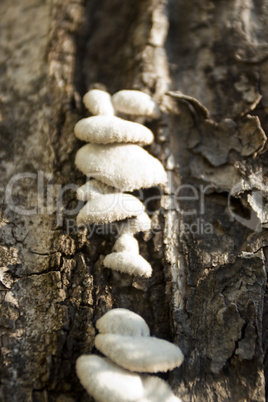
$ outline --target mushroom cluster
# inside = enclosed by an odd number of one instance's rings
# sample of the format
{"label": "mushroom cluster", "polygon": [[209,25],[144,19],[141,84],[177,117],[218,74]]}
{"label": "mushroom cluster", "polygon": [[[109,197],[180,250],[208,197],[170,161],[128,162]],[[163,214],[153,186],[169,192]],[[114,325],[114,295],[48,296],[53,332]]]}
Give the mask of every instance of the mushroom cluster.
{"label": "mushroom cluster", "polygon": [[[87,202],[77,215],[77,225],[96,224],[107,224],[117,221],[118,236],[110,254],[106,255],[103,261],[105,267],[127,274],[148,278],[152,275],[152,266],[139,254],[139,245],[135,235],[140,232],[145,232],[151,229],[151,221],[141,201],[131,193],[135,190],[167,184],[167,175],[160,161],[148,153],[142,146],[152,144],[154,137],[152,131],[142,124],[145,120],[159,118],[160,112],[156,102],[147,94],[133,90],[122,90],[112,96],[104,91],[95,89],[89,91],[84,97],[84,103],[93,116],[82,119],[75,125],[75,136],[86,143],[76,154],[75,165],[90,179],[77,190],[77,199]],[[179,347],[162,339],[151,337],[149,327],[140,316],[126,309],[118,308],[110,311],[97,321],[96,326],[99,332],[95,339],[95,346],[105,357],[91,354],[80,356],[76,363],[76,371],[81,383],[90,395],[98,402],[180,402],[165,381],[147,373],[165,372],[180,366],[183,360],[183,355]],[[127,120],[126,115],[128,119],[132,116],[135,122]]]}
{"label": "mushroom cluster", "polygon": [[[111,253],[105,257],[103,262],[104,266],[121,272],[137,276],[150,277],[152,273],[152,269],[150,265],[139,253],[138,243],[134,236],[137,232],[149,230],[151,226],[150,220],[141,201],[129,192],[159,185],[165,185],[167,181],[167,175],[160,161],[148,153],[142,146],[152,144],[154,137],[152,131],[144,125],[115,116],[115,113],[152,119],[159,117],[159,109],[155,101],[148,95],[142,92],[134,90],[122,90],[112,95],[102,90],[95,89],[88,91],[82,100],[93,116],[82,119],[75,126],[74,130],[76,137],[88,143],[78,150],[75,160],[76,167],[85,174],[90,180],[77,190],[77,199],[87,202],[77,215],[77,225],[90,224],[105,224],[117,221],[123,221],[119,227],[119,237],[116,242]],[[131,218],[126,225],[125,220]]]}
{"label": "mushroom cluster", "polygon": [[181,365],[183,361],[183,355],[179,347],[162,339],[151,337],[149,328],[143,318],[128,310],[119,308],[111,310],[99,319],[96,324],[99,333],[95,338],[95,347],[106,356],[105,358],[95,355],[81,355],[76,362],[76,371],[81,383],[90,395],[94,397],[97,402],[177,402],[181,400],[175,396],[167,383],[158,377],[145,374],[141,375],[137,372],[146,373],[165,372]]}

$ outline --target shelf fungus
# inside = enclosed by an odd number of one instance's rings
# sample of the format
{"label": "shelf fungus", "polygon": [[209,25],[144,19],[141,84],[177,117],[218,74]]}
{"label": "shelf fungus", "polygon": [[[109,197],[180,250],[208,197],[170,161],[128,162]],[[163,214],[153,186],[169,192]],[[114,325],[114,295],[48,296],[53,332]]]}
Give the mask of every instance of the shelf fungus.
{"label": "shelf fungus", "polygon": [[130,115],[134,115],[145,116],[151,118],[156,119],[160,117],[160,111],[156,102],[147,94],[140,91],[134,90],[121,90],[117,92],[112,96],[112,102],[116,111],[124,113]]}
{"label": "shelf fungus", "polygon": [[[124,368],[131,371],[146,372],[156,373],[154,372],[165,372],[181,365],[183,361],[184,357],[179,347],[167,341],[154,337],[150,337],[149,329],[145,321],[137,314],[125,309],[114,309],[105,314],[97,322],[97,327],[100,332],[95,339],[95,345],[98,350],[115,363]],[[135,325],[137,329],[135,332]]]}
{"label": "shelf fungus", "polygon": [[[80,211],[77,217],[78,225],[95,223],[100,225],[117,221],[124,221],[119,227],[118,234],[126,233],[133,235],[137,232],[151,230],[151,220],[141,207],[140,201],[131,195],[121,193],[167,184],[167,175],[160,161],[151,155],[139,145],[147,145],[152,143],[154,138],[153,133],[144,125],[125,120],[114,115],[114,103],[117,111],[154,118],[159,116],[159,109],[155,101],[147,94],[134,90],[125,90],[117,92],[112,98],[108,92],[95,89],[87,92],[83,99],[86,106],[94,116],[80,120],[75,127],[75,135],[80,139],[90,143],[83,146],[76,154],[75,163],[78,169],[88,176],[91,180],[77,190],[77,199],[88,202]],[[137,249],[114,250],[105,260],[105,266],[115,269],[115,258],[117,258],[117,270],[124,272],[128,264],[127,272],[147,277],[151,276],[151,266],[139,254]],[[129,222],[124,220],[131,218]],[[133,238],[132,243],[137,241]]]}
{"label": "shelf fungus", "polygon": [[115,116],[94,116],[82,119],[75,125],[74,131],[77,138],[87,142],[100,144],[117,143],[137,143],[143,145],[147,145],[152,143],[154,139],[153,133],[150,129],[139,123],[128,121]]}
{"label": "shelf fungus", "polygon": [[104,115],[113,116],[114,114],[114,109],[113,105],[111,101],[111,96],[108,92],[101,90],[95,89],[93,89],[89,91],[84,95],[83,100],[85,107],[94,115]]}
{"label": "shelf fungus", "polygon": [[128,370],[132,371],[156,373],[157,372],[165,372],[181,365],[184,358],[180,348],[173,344],[167,341],[153,337],[137,337],[125,336],[114,334],[98,334],[95,339],[95,347],[111,360],[120,366]]}
{"label": "shelf fungus", "polygon": [[88,201],[92,199],[100,197],[105,194],[119,193],[121,191],[111,186],[109,186],[95,179],[92,179],[87,182],[83,185],[77,189],[77,199],[83,201]]}
{"label": "shelf fungus", "polygon": [[99,332],[103,334],[107,333],[131,336],[150,336],[150,330],[147,324],[143,318],[139,315],[127,309],[121,308],[117,308],[111,310],[106,313],[96,322],[96,326]]}
{"label": "shelf fungus", "polygon": [[178,347],[166,341],[151,337],[149,328],[141,316],[126,309],[120,308],[111,310],[105,314],[97,321],[96,326],[100,333],[95,340],[95,346],[109,358],[92,355],[86,355],[80,356],[76,363],[76,371],[81,383],[90,395],[100,402],[131,402],[182,402],[175,396],[167,383],[158,377],[146,374],[141,374],[136,373],[166,371],[180,365],[183,360],[183,355]]}
{"label": "shelf fungus", "polygon": [[76,366],[76,373],[81,383],[89,395],[93,397],[98,402],[180,402],[180,399],[175,396],[166,382],[158,377],[147,375],[140,375],[124,369],[115,364],[108,359],[100,357],[96,355],[82,355],[77,359]]}
{"label": "shelf fungus", "polygon": [[140,232],[146,232],[150,230],[151,230],[152,224],[151,220],[147,213],[145,212],[144,212],[133,218],[125,220],[126,221],[120,222],[119,221],[118,227],[118,231],[121,235],[124,234],[129,234],[134,235]]}
{"label": "shelf fungus", "polygon": [[100,197],[94,198],[88,201],[82,208],[79,212],[77,216],[77,225],[90,224],[105,224],[126,219],[126,218],[136,216],[144,212],[144,205],[135,197],[129,194],[117,193],[110,194],[105,194]]}
{"label": "shelf fungus", "polygon": [[113,252],[105,257],[103,261],[103,265],[108,268],[124,273],[131,275],[138,276],[143,276],[149,278],[152,274],[152,268],[150,264],[139,254],[139,248],[137,240],[131,235],[127,234],[122,234],[117,240],[113,248]]}
{"label": "shelf fungus", "polygon": [[108,268],[124,273],[131,275],[138,276],[142,276],[146,278],[151,277],[152,273],[152,268],[150,264],[140,255],[135,252],[122,251],[124,252],[114,252],[106,256],[103,261],[103,265]]}
{"label": "shelf fungus", "polygon": [[94,355],[81,355],[76,362],[76,371],[81,383],[88,393],[90,395],[94,397],[97,402],[105,402],[109,401],[114,402],[131,402],[138,401],[144,394],[143,384],[141,378],[138,374],[132,373],[116,365],[107,359]]}
{"label": "shelf fungus", "polygon": [[89,177],[96,178],[108,185],[118,188],[122,191],[132,191],[137,189],[153,187],[159,185],[165,185],[167,182],[167,175],[160,161],[152,156],[145,150],[139,146],[134,144],[115,144],[109,145],[91,144],[87,144],[78,150],[75,160],[76,167]]}
{"label": "shelf fungus", "polygon": [[[77,190],[77,199],[87,202],[77,216],[77,224],[104,224],[118,221],[118,237],[111,253],[104,258],[103,265],[116,271],[148,278],[152,275],[152,267],[139,253],[139,245],[134,236],[138,232],[151,230],[151,221],[139,199],[130,194],[122,193],[157,186],[165,186],[167,182],[167,175],[160,161],[138,145],[150,145],[154,138],[152,132],[146,127],[138,123],[130,122],[114,116],[115,112],[152,119],[159,118],[160,112],[157,103],[148,95],[136,90],[123,90],[116,93],[111,97],[107,92],[99,90],[91,90],[84,97],[84,103],[91,113],[96,116],[83,119],[75,125],[75,135],[80,139],[89,143],[83,146],[76,154],[75,163],[78,169],[91,179]],[[159,378],[148,375],[140,375],[136,372],[149,373],[164,372],[180,366],[184,360],[180,348],[167,341],[152,337],[148,326],[142,317],[128,310],[119,308],[109,311],[95,323],[99,332],[95,339],[95,347],[107,357],[103,358],[95,355],[84,355],[77,360],[76,369],[80,381],[89,394],[100,402],[180,402],[165,382]]]}
{"label": "shelf fungus", "polygon": [[139,254],[139,247],[137,239],[132,236],[132,235],[125,233],[118,237],[118,238],[115,243],[113,248],[113,252],[124,252],[122,251],[133,252]]}

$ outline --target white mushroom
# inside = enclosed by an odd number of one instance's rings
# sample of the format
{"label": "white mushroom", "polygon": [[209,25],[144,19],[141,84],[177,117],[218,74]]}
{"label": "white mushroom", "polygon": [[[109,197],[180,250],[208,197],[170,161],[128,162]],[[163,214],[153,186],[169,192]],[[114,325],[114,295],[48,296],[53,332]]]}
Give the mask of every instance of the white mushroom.
{"label": "white mushroom", "polygon": [[148,326],[143,318],[139,315],[129,310],[122,308],[117,308],[109,311],[105,314],[96,322],[96,326],[100,333],[106,333],[123,335],[132,336],[150,336],[150,331]]}
{"label": "white mushroom", "polygon": [[100,197],[104,194],[114,193],[118,193],[120,191],[119,190],[113,187],[107,185],[98,180],[94,179],[92,179],[77,189],[77,197],[79,200],[86,201],[90,200],[94,198]]}
{"label": "white mushroom", "polygon": [[83,96],[83,101],[87,109],[94,115],[106,115],[110,116],[114,115],[114,109],[111,100],[111,95],[105,91],[96,89],[94,89],[89,91]]}
{"label": "white mushroom", "polygon": [[157,103],[147,94],[140,91],[134,90],[122,90],[112,95],[112,102],[116,111],[124,113],[131,115],[135,115],[146,116],[152,118],[160,118],[160,112]]}
{"label": "white mushroom", "polygon": [[163,380],[157,377],[148,375],[144,375],[146,376],[142,376],[142,381],[144,388],[144,396],[136,402],[181,402],[181,400],[174,395],[171,389],[167,383]]}
{"label": "white mushroom", "polygon": [[144,391],[141,378],[138,374],[132,373],[117,366],[107,359],[94,355],[81,355],[76,362],[76,369],[77,375],[81,383],[88,393],[90,395],[94,397],[97,402],[133,402],[138,400],[143,397]]}
{"label": "white mushroom", "polygon": [[144,212],[136,217],[118,223],[118,231],[120,234],[124,234],[124,233],[133,235],[140,232],[145,232],[150,230],[152,225],[151,220],[147,213],[145,212]]}
{"label": "white mushroom", "polygon": [[152,268],[150,264],[139,254],[139,248],[138,241],[131,235],[126,233],[119,236],[113,248],[113,252],[105,257],[103,261],[103,265],[108,268],[125,273],[131,275],[149,277],[152,275]]}
{"label": "white mushroom", "polygon": [[[133,90],[122,90],[111,96],[107,92],[100,90],[90,90],[83,98],[84,104],[94,116],[80,120],[75,127],[75,134],[79,139],[90,142],[78,151],[75,159],[76,167],[92,179],[77,189],[77,199],[87,202],[77,216],[77,224],[104,224],[119,221],[118,230],[119,236],[115,243],[112,253],[106,256],[103,261],[104,266],[127,274],[148,277],[152,276],[152,267],[139,253],[139,245],[133,234],[151,229],[151,221],[139,199],[129,194],[121,193],[167,184],[167,175],[160,161],[136,144],[144,145],[151,144],[153,140],[153,134],[147,127],[114,116],[115,110],[130,115],[139,116],[143,119],[160,118],[160,111],[155,101],[147,94]],[[183,361],[183,355],[179,347],[167,341],[152,337],[148,326],[141,316],[126,309],[117,308],[109,311],[97,321],[96,326],[100,333],[95,339],[95,347],[110,359],[92,355],[80,356],[76,363],[76,371],[81,383],[90,395],[98,402],[182,402],[172,392],[168,384],[156,377],[145,375],[140,376],[132,371],[155,373],[159,371],[164,372],[180,366]]]}
{"label": "white mushroom", "polygon": [[152,144],[154,137],[150,129],[141,124],[121,119],[121,118],[113,116],[95,116],[82,119],[76,123],[74,130],[76,137],[86,142],[102,144],[115,143],[138,143],[144,145]]}
{"label": "white mushroom", "polygon": [[96,348],[118,365],[131,371],[146,372],[165,372],[181,365],[184,357],[179,347],[171,343],[164,340],[152,337],[135,337],[112,334],[98,334],[95,339],[95,344]]}
{"label": "white mushroom", "polygon": [[108,359],[100,357],[96,355],[81,355],[76,362],[76,369],[77,375],[82,385],[86,390],[88,394],[94,398],[98,402],[181,402],[179,398],[175,397],[167,383],[163,380],[157,377],[146,375],[141,376],[136,373],[131,372],[120,367],[115,364]]}
{"label": "white mushroom", "polygon": [[126,233],[119,236],[115,243],[113,248],[113,252],[124,252],[122,251],[134,252],[138,254],[139,254],[139,247],[137,239],[136,239],[131,235]]}
{"label": "white mushroom", "polygon": [[103,261],[103,265],[108,268],[125,273],[130,275],[139,276],[143,276],[149,278],[152,274],[152,268],[150,264],[140,255],[135,252],[130,252],[125,251],[119,252],[112,253],[106,256]]}
{"label": "white mushroom", "polygon": [[135,197],[129,194],[117,193],[112,194],[105,194],[100,197],[95,198],[87,202],[84,206],[79,212],[77,216],[77,221],[78,225],[85,224],[103,224],[121,220],[138,215],[144,211],[144,205]]}
{"label": "white mushroom", "polygon": [[134,144],[117,144],[109,145],[87,144],[79,149],[76,155],[75,161],[77,168],[89,177],[93,177],[107,184],[120,189],[122,191],[131,191],[136,189],[153,187],[162,184],[166,184],[167,180],[167,175],[160,161],[155,158],[142,148]]}

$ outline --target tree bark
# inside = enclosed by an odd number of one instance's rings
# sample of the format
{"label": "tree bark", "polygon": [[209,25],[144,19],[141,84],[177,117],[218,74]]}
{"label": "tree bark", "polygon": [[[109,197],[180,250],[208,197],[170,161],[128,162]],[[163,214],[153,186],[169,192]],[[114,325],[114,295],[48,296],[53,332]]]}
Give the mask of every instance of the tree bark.
{"label": "tree bark", "polygon": [[[162,376],[183,401],[264,401],[267,370],[267,320],[266,261],[268,241],[265,202],[267,195],[267,148],[266,144],[268,88],[267,0],[225,1],[121,0],[3,0],[0,4],[1,25],[0,82],[1,103],[0,130],[2,174],[0,180],[2,202],[0,227],[1,285],[1,374],[0,399],[6,402],[51,401],[61,402],[92,401],[80,385],[75,373],[75,361],[80,354],[94,352],[95,322],[109,309],[122,306],[138,313],[148,322],[152,335],[178,343],[186,357],[182,367]],[[138,236],[141,253],[153,266],[152,278],[142,280],[116,274],[103,267],[102,262],[113,246],[115,235],[104,227],[78,231],[74,223],[79,206],[75,196],[75,185],[84,184],[85,178],[74,166],[75,153],[82,144],[73,135],[74,124],[87,113],[81,102],[83,94],[92,86],[105,87],[111,93],[124,88],[138,89],[152,94],[162,108],[161,120],[149,124],[155,135],[155,143],[147,149],[162,161],[169,174],[169,189],[150,189],[139,193],[153,220],[152,234]]]}

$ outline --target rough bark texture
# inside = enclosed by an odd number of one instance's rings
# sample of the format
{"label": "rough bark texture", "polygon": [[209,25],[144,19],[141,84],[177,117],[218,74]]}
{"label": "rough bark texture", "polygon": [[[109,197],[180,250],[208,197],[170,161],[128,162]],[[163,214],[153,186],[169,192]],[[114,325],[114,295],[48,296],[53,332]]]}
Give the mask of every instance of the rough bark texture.
{"label": "rough bark texture", "polygon": [[[178,344],[186,355],[182,367],[163,377],[169,381],[175,393],[185,401],[264,401],[267,370],[267,296],[266,292],[267,214],[260,207],[266,196],[267,156],[266,146],[268,87],[268,0],[229,1],[123,0],[2,0],[0,4],[1,25],[0,84],[1,197],[2,201],[0,229],[1,283],[1,378],[0,399],[6,402],[38,401],[91,401],[80,385],[74,367],[76,357],[93,349],[96,320],[111,307],[126,307],[142,315],[149,324],[152,334]],[[162,107],[162,118],[151,126],[157,140],[148,150],[161,160],[169,172],[169,190],[164,194],[156,189],[144,191],[142,195],[153,218],[154,229],[151,235],[139,236],[141,253],[153,265],[152,279],[139,280],[116,274],[102,267],[102,260],[114,245],[114,235],[99,228],[91,236],[72,227],[77,203],[73,189],[62,190],[67,183],[83,184],[85,178],[74,167],[74,155],[81,144],[73,135],[73,125],[86,114],[80,98],[95,83],[102,83],[111,93],[124,88],[134,88],[150,92]]]}

